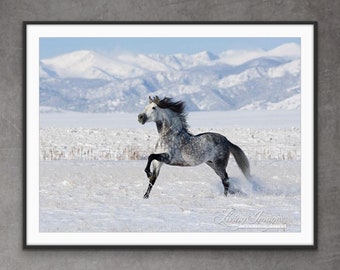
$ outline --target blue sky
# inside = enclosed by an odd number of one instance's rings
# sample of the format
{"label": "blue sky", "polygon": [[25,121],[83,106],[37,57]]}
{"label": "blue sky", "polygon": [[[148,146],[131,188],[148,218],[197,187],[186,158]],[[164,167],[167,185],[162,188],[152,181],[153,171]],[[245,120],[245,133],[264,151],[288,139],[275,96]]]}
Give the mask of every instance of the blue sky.
{"label": "blue sky", "polygon": [[237,50],[243,50],[260,49],[269,50],[286,43],[294,42],[300,45],[300,38],[40,38],[40,59],[44,59],[79,50],[91,50],[103,53],[114,53],[125,52],[149,54],[150,53],[158,53],[168,55],[178,53],[192,54],[204,51],[209,51],[213,53],[218,54],[224,51],[232,49]]}

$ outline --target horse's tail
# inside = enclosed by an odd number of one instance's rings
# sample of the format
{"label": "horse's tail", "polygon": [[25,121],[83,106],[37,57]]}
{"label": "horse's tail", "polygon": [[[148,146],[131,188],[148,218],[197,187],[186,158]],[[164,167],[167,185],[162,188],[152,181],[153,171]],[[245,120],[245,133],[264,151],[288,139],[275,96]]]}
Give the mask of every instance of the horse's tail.
{"label": "horse's tail", "polygon": [[230,148],[230,150],[233,155],[235,159],[237,164],[241,170],[244,175],[248,180],[251,179],[250,171],[250,167],[248,159],[245,154],[240,147],[229,142]]}

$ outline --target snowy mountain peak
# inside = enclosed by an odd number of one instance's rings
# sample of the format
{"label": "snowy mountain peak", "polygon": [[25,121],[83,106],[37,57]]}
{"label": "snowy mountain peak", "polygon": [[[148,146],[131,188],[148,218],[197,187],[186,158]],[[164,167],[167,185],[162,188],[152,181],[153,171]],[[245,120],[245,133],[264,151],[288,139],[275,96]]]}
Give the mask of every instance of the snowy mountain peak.
{"label": "snowy mountain peak", "polygon": [[287,43],[268,51],[267,55],[269,56],[288,57],[295,58],[299,58],[301,53],[301,49],[299,45],[295,43]]}
{"label": "snowy mountain peak", "polygon": [[89,59],[93,59],[95,58],[97,54],[95,52],[87,50],[79,50],[81,51],[76,51],[58,56],[48,59],[42,60],[40,61],[47,65],[50,64],[55,65],[59,64],[64,63],[64,65],[70,65],[74,63],[80,63],[78,62],[88,61]]}
{"label": "snowy mountain peak", "polygon": [[203,51],[201,52],[200,52],[191,56],[195,57],[194,58],[205,61],[213,61],[218,59],[220,58],[216,55],[208,51]]}
{"label": "snowy mountain peak", "polygon": [[47,74],[52,72],[61,78],[74,78],[76,77],[94,79],[97,77],[101,77],[99,73],[95,71],[97,66],[98,67],[102,66],[107,60],[95,52],[86,50],[82,50],[73,52],[52,58],[48,59],[41,60],[41,67]]}

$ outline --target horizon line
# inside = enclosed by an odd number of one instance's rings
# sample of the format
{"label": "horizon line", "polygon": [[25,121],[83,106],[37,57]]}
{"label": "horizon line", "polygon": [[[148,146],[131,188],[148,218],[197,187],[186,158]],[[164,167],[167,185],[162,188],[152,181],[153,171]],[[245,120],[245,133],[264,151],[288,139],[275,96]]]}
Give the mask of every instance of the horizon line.
{"label": "horizon line", "polygon": [[209,52],[217,56],[225,52],[233,50],[236,51],[257,51],[255,50],[269,51],[283,45],[293,43],[301,47],[301,42],[300,38],[248,38],[243,38],[40,38],[39,55],[40,60],[53,58],[59,56],[78,51],[92,51],[101,54],[137,54],[151,55],[153,54],[168,55],[168,56],[177,54],[194,55],[203,52]]}

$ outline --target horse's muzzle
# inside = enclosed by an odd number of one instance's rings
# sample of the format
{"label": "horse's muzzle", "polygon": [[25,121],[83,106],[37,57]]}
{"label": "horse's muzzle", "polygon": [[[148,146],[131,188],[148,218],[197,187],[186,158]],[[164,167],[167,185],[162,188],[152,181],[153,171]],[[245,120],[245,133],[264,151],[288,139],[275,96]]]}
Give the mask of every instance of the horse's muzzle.
{"label": "horse's muzzle", "polygon": [[145,124],[145,123],[147,119],[147,117],[145,113],[142,113],[138,115],[138,120],[141,124]]}

